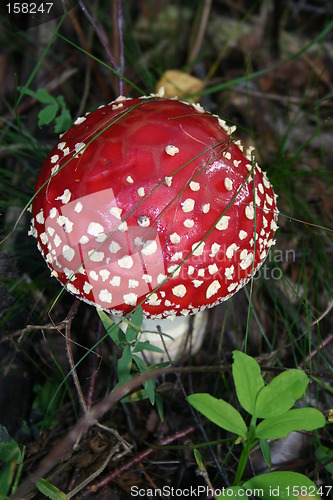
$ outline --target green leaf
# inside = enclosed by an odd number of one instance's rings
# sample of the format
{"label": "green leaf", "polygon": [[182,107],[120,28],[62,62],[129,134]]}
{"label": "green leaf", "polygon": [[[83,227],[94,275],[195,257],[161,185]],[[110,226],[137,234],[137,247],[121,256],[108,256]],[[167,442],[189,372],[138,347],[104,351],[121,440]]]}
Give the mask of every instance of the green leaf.
{"label": "green leaf", "polygon": [[251,490],[254,496],[267,500],[271,500],[275,498],[281,499],[288,498],[292,498],[295,500],[311,500],[320,499],[320,497],[317,493],[317,488],[313,482],[305,476],[301,474],[293,472],[273,472],[256,476],[245,482],[242,486],[245,490],[247,489]]}
{"label": "green leaf", "polygon": [[20,449],[18,445],[8,434],[5,428],[1,425],[0,459],[3,463],[0,472],[0,498],[5,497],[8,493],[10,489],[14,476],[17,464],[19,463],[21,456]]}
{"label": "green leaf", "polygon": [[38,126],[40,127],[44,125],[48,125],[50,122],[54,120],[57,114],[58,110],[58,104],[56,103],[54,104],[50,104],[48,105],[39,112],[38,117]]}
{"label": "green leaf", "polygon": [[125,335],[116,323],[103,311],[97,308],[97,312],[101,320],[106,331],[110,336],[113,341],[118,347],[122,347],[126,345],[126,339]]}
{"label": "green leaf", "polygon": [[286,437],[291,431],[311,431],[318,428],[324,427],[326,423],[324,415],[319,410],[312,408],[302,408],[290,410],[283,414],[263,420],[256,428],[256,437],[260,439],[276,439]]}
{"label": "green leaf", "polygon": [[309,382],[307,375],[303,371],[295,369],[291,369],[276,376],[271,383],[260,390],[255,405],[255,416],[259,418],[264,418],[271,417],[283,414],[293,406],[298,399],[302,397]]}
{"label": "green leaf", "polygon": [[164,415],[163,400],[160,394],[159,394],[155,392],[155,396],[156,408],[161,421],[163,422],[164,420]]}
{"label": "green leaf", "polygon": [[319,460],[324,466],[325,464],[325,469],[331,474],[333,474],[333,449],[320,445],[315,451],[315,455],[318,461]]}
{"label": "green leaf", "polygon": [[218,399],[206,393],[202,393],[200,394],[195,394],[188,396],[187,400],[194,408],[200,412],[211,421],[220,427],[228,431],[243,437],[247,431],[246,425],[241,415],[233,406],[221,399]]}
{"label": "green leaf", "polygon": [[195,459],[200,471],[202,472],[206,472],[206,469],[202,459],[201,453],[196,449],[193,450]]}
{"label": "green leaf", "polygon": [[163,354],[164,352],[163,350],[153,345],[148,341],[143,341],[145,342],[137,342],[133,350],[133,352],[140,352],[144,350]]}
{"label": "green leaf", "polygon": [[36,486],[39,491],[48,498],[52,500],[68,500],[68,496],[55,486],[53,485],[48,481],[42,478],[36,482]]}
{"label": "green leaf", "polygon": [[55,124],[54,132],[58,134],[68,130],[72,124],[72,120],[71,115],[68,109],[64,107],[61,111],[61,112],[57,118],[55,120],[56,126]]}
{"label": "green leaf", "polygon": [[225,498],[230,498],[234,499],[235,498],[248,499],[248,497],[245,493],[245,491],[243,487],[239,486],[232,486],[227,488],[223,488],[220,495],[218,496],[218,500],[221,500]]}
{"label": "green leaf", "polygon": [[[143,383],[143,385],[145,390],[151,403],[152,404],[154,404],[155,400],[155,381],[154,379],[150,379]],[[138,356],[134,354],[133,355],[133,359],[137,365],[141,373],[146,373],[148,370],[149,372],[148,368],[143,360]]]}
{"label": "green leaf", "polygon": [[239,351],[233,351],[233,357],[234,361],[232,367],[232,371],[238,400],[243,408],[252,415],[254,415],[254,411],[256,399],[259,392],[264,386],[264,379],[262,378],[259,364],[251,357]]}
{"label": "green leaf", "polygon": [[118,360],[117,366],[118,378],[120,384],[124,383],[130,379],[131,377],[130,373],[131,369],[132,361],[132,355],[130,346],[125,346],[122,355]]}
{"label": "green leaf", "polygon": [[128,324],[126,331],[126,338],[128,342],[130,342],[134,341],[137,337],[142,325],[143,317],[143,311],[141,307],[137,307],[133,313],[130,318],[130,322],[134,325]]}
{"label": "green leaf", "polygon": [[[40,103],[47,104],[55,104],[58,108],[57,100],[44,89],[43,88],[39,88],[41,89],[38,89],[35,95],[35,97]],[[27,93],[29,92],[24,92]]]}
{"label": "green leaf", "polygon": [[269,468],[270,471],[271,467],[271,454],[269,445],[267,441],[262,439],[259,444],[260,444],[260,448],[265,462]]}

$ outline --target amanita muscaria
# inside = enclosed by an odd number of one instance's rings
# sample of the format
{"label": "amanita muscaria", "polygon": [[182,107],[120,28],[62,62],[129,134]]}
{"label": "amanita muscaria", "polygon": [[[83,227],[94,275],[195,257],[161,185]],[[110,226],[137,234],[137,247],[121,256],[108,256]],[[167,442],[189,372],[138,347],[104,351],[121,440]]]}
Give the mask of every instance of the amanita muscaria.
{"label": "amanita muscaria", "polygon": [[123,315],[141,304],[146,318],[159,319],[193,314],[225,301],[246,284],[263,263],[274,240],[277,218],[276,196],[266,175],[256,163],[251,148],[244,152],[241,143],[232,137],[233,130],[217,117],[203,110],[200,105],[151,96],[137,99],[119,98],[77,120],[71,129],[63,135],[46,160],[39,175],[32,207],[32,225],[30,233],[37,238],[38,247],[51,271],[67,290],[78,298],[117,315]]}

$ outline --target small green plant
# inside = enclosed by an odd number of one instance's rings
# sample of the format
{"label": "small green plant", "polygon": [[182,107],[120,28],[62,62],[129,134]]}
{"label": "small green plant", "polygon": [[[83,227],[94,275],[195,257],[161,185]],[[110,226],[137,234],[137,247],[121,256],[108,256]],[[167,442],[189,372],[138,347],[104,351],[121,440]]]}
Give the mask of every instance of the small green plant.
{"label": "small green plant", "polygon": [[[141,342],[138,338],[141,330],[143,317],[143,312],[141,307],[137,307],[131,316],[125,332],[118,326],[112,320],[105,312],[98,310],[98,313],[102,321],[104,327],[117,347],[123,352],[117,363],[118,383],[115,387],[127,382],[138,373],[144,373],[148,371],[168,365],[168,363],[161,363],[147,366],[144,360],[137,354],[143,351],[150,351],[160,353],[164,353],[161,349],[153,345],[148,341]],[[145,381],[143,390],[135,392],[134,394],[122,399],[122,402],[128,402],[137,400],[148,399],[153,404],[156,402],[157,409],[161,418],[163,418],[163,414],[162,403],[160,395],[155,393],[155,379]]]}
{"label": "small green plant", "polygon": [[54,130],[56,134],[66,131],[71,126],[72,122],[71,114],[67,108],[63,96],[61,95],[55,98],[44,89],[40,88],[36,92],[24,87],[17,87],[22,94],[26,94],[35,99],[40,103],[44,105],[44,107],[38,114],[38,126],[41,127],[45,125],[49,125],[54,119],[55,121]]}
{"label": "small green plant", "polygon": [[[242,483],[242,478],[251,450],[259,443],[264,459],[270,469],[271,463],[271,458],[268,440],[284,438],[292,431],[311,431],[325,426],[325,418],[319,410],[312,408],[302,408],[292,409],[297,400],[303,396],[310,380],[303,371],[296,369],[291,369],[277,375],[269,384],[265,384],[259,365],[253,358],[239,351],[233,351],[233,360],[232,371],[237,397],[240,404],[247,413],[252,415],[248,426],[242,416],[232,405],[221,399],[216,398],[206,393],[189,395],[188,399],[189,403],[211,421],[223,429],[239,436],[237,441],[242,443],[243,448],[238,465],[233,486],[231,488],[235,497],[241,488],[240,497],[247,498],[244,491],[257,488],[256,496],[266,500],[272,497],[273,488],[279,492],[278,498],[287,498],[291,496],[295,496],[298,491],[301,496],[309,495],[316,498],[320,498],[321,492],[315,487],[314,483],[302,474],[291,472],[273,472],[262,474]],[[229,487],[220,493],[219,499],[228,496]]]}
{"label": "small green plant", "polygon": [[[23,465],[24,453],[24,449],[21,451],[19,446],[15,440],[11,438],[4,427],[0,425],[0,500],[9,500],[10,496],[16,492],[21,475]],[[36,483],[36,488],[42,493],[44,497],[53,500],[64,500],[68,499],[67,495],[47,480],[46,479],[40,478]]]}

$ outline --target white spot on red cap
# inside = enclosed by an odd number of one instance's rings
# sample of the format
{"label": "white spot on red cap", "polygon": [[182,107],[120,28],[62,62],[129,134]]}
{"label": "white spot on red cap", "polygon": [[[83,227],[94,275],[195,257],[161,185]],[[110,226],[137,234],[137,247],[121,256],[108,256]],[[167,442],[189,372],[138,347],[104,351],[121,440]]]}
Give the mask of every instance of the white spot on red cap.
{"label": "white spot on red cap", "polygon": [[89,242],[89,238],[85,235],[84,235],[80,238],[79,243],[82,244],[87,244]]}
{"label": "white spot on red cap", "polygon": [[90,260],[93,262],[102,262],[104,258],[105,257],[104,252],[100,252],[95,250],[90,250],[92,251],[88,251],[88,255]]}
{"label": "white spot on red cap", "polygon": [[46,245],[46,244],[49,240],[46,233],[42,233],[39,235],[40,239],[40,241],[44,244],[42,245]]}
{"label": "white spot on red cap", "polygon": [[211,253],[209,255],[210,257],[214,257],[217,254],[221,247],[221,245],[217,243],[213,243],[211,247]]}
{"label": "white spot on red cap", "polygon": [[137,192],[140,197],[144,197],[145,195],[145,191],[144,187],[140,187],[137,191]]}
{"label": "white spot on red cap", "polygon": [[273,201],[273,198],[271,197],[266,193],[266,199],[268,204],[271,205],[272,205]]}
{"label": "white spot on red cap", "polygon": [[142,253],[147,256],[152,255],[157,252],[157,244],[155,240],[149,240],[143,244]]}
{"label": "white spot on red cap", "polygon": [[199,242],[197,242],[193,244],[192,245],[192,254],[195,256],[199,256],[203,254],[204,250],[205,242],[203,241]]}
{"label": "white spot on red cap", "polygon": [[62,241],[59,235],[57,234],[56,234],[53,241],[54,241],[54,244],[56,248],[58,248],[62,242]]}
{"label": "white spot on red cap", "polygon": [[240,240],[244,240],[248,235],[246,231],[242,230],[240,230],[239,233],[239,238]]}
{"label": "white spot on red cap", "polygon": [[162,300],[157,297],[159,296],[155,293],[153,293],[148,297],[147,302],[148,304],[152,306],[159,306],[161,304]]}
{"label": "white spot on red cap", "polygon": [[114,216],[117,220],[121,220],[121,215],[123,210],[120,208],[115,206],[110,208],[110,214]]}
{"label": "white spot on red cap", "polygon": [[129,175],[129,176],[126,177],[126,182],[130,183],[128,184],[133,184],[134,182],[133,178]]}
{"label": "white spot on red cap", "polygon": [[224,183],[225,188],[229,191],[231,191],[233,187],[233,184],[231,179],[227,178],[225,178]]}
{"label": "white spot on red cap", "polygon": [[91,236],[95,236],[95,237],[104,232],[104,227],[100,224],[96,222],[91,222],[88,227],[87,231]]}
{"label": "white spot on red cap", "polygon": [[187,228],[192,228],[194,225],[194,221],[190,219],[186,219],[183,223],[183,225]]}
{"label": "white spot on red cap", "polygon": [[83,288],[84,293],[88,295],[93,288],[93,287],[90,283],[86,282],[85,281]]}
{"label": "white spot on red cap", "polygon": [[181,203],[182,209],[183,212],[186,213],[191,212],[194,208],[195,202],[193,199],[189,198],[188,198]]}
{"label": "white spot on red cap", "polygon": [[183,298],[185,295],[187,291],[185,285],[184,287],[183,283],[172,288],[172,292],[176,297]]}
{"label": "white spot on red cap", "polygon": [[191,181],[189,185],[190,189],[193,191],[199,191],[200,189],[200,184],[198,182],[192,181]]}
{"label": "white spot on red cap", "polygon": [[170,241],[174,244],[176,244],[180,242],[181,240],[181,238],[178,233],[175,232],[170,235]]}
{"label": "white spot on red cap", "polygon": [[253,220],[254,218],[254,209],[253,202],[250,203],[250,204],[246,206],[245,210],[245,214],[246,216],[249,220]]}
{"label": "white spot on red cap", "polygon": [[125,294],[123,295],[124,303],[131,306],[135,306],[137,303],[138,295],[132,292],[131,293]]}
{"label": "white spot on red cap", "polygon": [[75,147],[75,152],[74,156],[82,155],[86,147],[86,144],[82,142],[78,142],[80,143],[75,144],[74,149]]}
{"label": "white spot on red cap", "polygon": [[59,164],[55,165],[55,166],[51,168],[51,174],[52,176],[56,174],[59,169]]}
{"label": "white spot on red cap", "polygon": [[118,258],[118,263],[119,267],[126,269],[130,269],[132,268],[134,263],[132,258],[130,255],[126,255],[119,259]]}
{"label": "white spot on red cap", "polygon": [[230,267],[225,269],[225,276],[227,280],[231,280],[233,277],[234,271],[234,267],[233,265],[231,266]]}
{"label": "white spot on red cap", "polygon": [[59,155],[53,155],[50,160],[50,163],[54,164],[58,162],[57,161],[59,160]]}
{"label": "white spot on red cap", "polygon": [[124,221],[118,225],[118,230],[121,232],[126,232],[128,230],[128,226],[126,221]]}
{"label": "white spot on red cap", "polygon": [[218,292],[218,291],[221,287],[221,286],[218,280],[214,280],[208,287],[206,291],[206,298],[209,299]]}
{"label": "white spot on red cap", "polygon": [[76,213],[80,213],[82,211],[83,207],[82,203],[78,201],[75,206],[74,210]]}
{"label": "white spot on red cap", "polygon": [[111,304],[112,300],[112,294],[106,289],[104,289],[100,291],[99,296],[100,301],[103,302],[110,304]]}
{"label": "white spot on red cap", "polygon": [[218,272],[218,268],[216,264],[215,263],[213,264],[208,266],[209,275],[210,274],[212,275]]}
{"label": "white spot on red cap", "polygon": [[172,255],[171,260],[173,262],[175,262],[183,259],[183,253],[181,252],[176,252],[176,253]]}
{"label": "white spot on red cap", "polygon": [[59,216],[56,221],[58,225],[59,225],[64,228],[65,232],[69,233],[72,232],[73,228],[73,222],[69,220],[66,216]]}
{"label": "white spot on red cap", "polygon": [[[58,214],[58,212],[56,208],[54,207],[50,210],[49,215],[49,217],[52,219],[56,217]],[[37,221],[37,217],[36,215],[36,219]]]}
{"label": "white spot on red cap", "polygon": [[173,156],[175,156],[178,152],[179,154],[179,148],[173,145],[168,145],[165,147],[165,151],[168,155]]}
{"label": "white spot on red cap", "polygon": [[227,289],[230,292],[232,292],[237,288],[238,284],[239,283],[233,283],[229,285]]}
{"label": "white spot on red cap", "polygon": [[171,187],[172,182],[173,178],[172,176],[166,176],[164,180],[165,180],[166,185],[169,187]]}
{"label": "white spot on red cap", "polygon": [[167,272],[173,276],[171,277],[177,277],[179,274],[181,270],[181,267],[178,265],[173,265],[168,267]]}
{"label": "white spot on red cap", "polygon": [[86,117],[79,117],[74,121],[74,125],[78,125],[82,123],[86,120]]}
{"label": "white spot on red cap", "polygon": [[207,203],[203,205],[202,209],[203,213],[207,214],[210,210],[210,203]]}
{"label": "white spot on red cap", "polygon": [[150,225],[150,220],[148,216],[142,215],[143,216],[139,216],[137,220],[140,227],[149,227]]}
{"label": "white spot on red cap", "polygon": [[240,247],[235,244],[235,242],[228,247],[226,251],[226,255],[228,258],[232,258],[234,254],[239,248]]}
{"label": "white spot on red cap", "polygon": [[121,277],[119,276],[113,276],[111,280],[108,282],[113,286],[120,286],[121,282]]}
{"label": "white spot on red cap", "polygon": [[62,250],[62,254],[64,258],[65,259],[69,262],[71,262],[73,259],[75,255],[75,250],[68,245],[64,245]]}
{"label": "white spot on red cap", "polygon": [[106,281],[109,277],[110,275],[110,271],[106,269],[103,269],[99,271],[99,275],[101,276],[102,280],[102,281]]}
{"label": "white spot on red cap", "polygon": [[197,111],[200,113],[205,113],[205,111],[203,107],[198,103],[191,103],[192,107]]}
{"label": "white spot on red cap", "polygon": [[65,189],[64,193],[60,196],[55,198],[55,200],[61,200],[63,204],[67,204],[70,201],[71,197],[71,193],[69,189]]}
{"label": "white spot on red cap", "polygon": [[119,251],[121,247],[117,241],[111,241],[110,246],[109,244],[109,249],[111,253],[115,253],[119,252]]}
{"label": "white spot on red cap", "polygon": [[228,227],[229,222],[230,218],[230,216],[222,216],[215,226],[217,230],[222,231],[222,230],[226,230]]}
{"label": "white spot on red cap", "polygon": [[36,222],[40,224],[44,224],[45,220],[43,212],[43,208],[36,216]]}
{"label": "white spot on red cap", "polygon": [[74,294],[76,294],[76,295],[80,293],[80,292],[73,284],[69,283],[66,286],[67,290]]}

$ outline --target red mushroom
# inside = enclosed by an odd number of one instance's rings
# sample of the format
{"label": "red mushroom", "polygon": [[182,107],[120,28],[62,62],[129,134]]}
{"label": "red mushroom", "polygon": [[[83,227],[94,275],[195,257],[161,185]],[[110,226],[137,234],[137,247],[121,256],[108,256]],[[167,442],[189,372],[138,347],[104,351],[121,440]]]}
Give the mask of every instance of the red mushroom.
{"label": "red mushroom", "polygon": [[39,249],[53,275],[76,297],[116,315],[123,315],[141,304],[146,317],[160,319],[193,314],[225,301],[246,284],[263,263],[274,240],[277,218],[276,196],[269,181],[256,162],[251,147],[244,154],[241,144],[232,137],[233,129],[198,105],[151,96],[137,99],[127,99],[122,97],[77,120],[72,128],[63,135],[44,163],[38,179],[32,207],[32,225],[30,233],[37,238]]}

